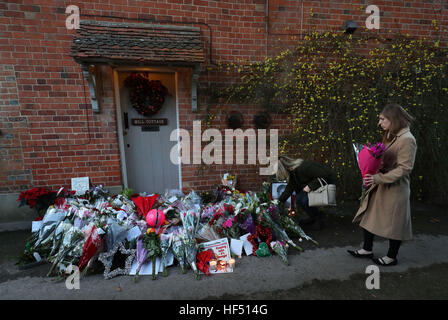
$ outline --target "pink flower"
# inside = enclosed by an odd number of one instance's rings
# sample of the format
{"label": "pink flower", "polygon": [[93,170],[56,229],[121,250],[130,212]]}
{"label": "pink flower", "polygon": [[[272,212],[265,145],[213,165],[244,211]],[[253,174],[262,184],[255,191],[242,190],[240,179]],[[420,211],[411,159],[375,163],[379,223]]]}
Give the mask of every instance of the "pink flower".
{"label": "pink flower", "polygon": [[233,221],[233,220],[234,219],[230,218],[228,219],[223,223],[222,227],[227,228],[228,228],[232,227]]}

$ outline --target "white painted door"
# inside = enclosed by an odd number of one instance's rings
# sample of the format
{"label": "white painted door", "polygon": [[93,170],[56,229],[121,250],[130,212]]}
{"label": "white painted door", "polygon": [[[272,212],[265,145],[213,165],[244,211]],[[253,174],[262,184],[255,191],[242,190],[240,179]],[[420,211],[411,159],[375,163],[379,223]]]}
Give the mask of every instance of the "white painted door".
{"label": "white painted door", "polygon": [[[150,117],[146,117],[138,113],[132,106],[129,99],[129,89],[122,85],[123,81],[130,73],[123,73],[120,77],[121,88],[120,93],[123,124],[123,137],[126,162],[126,167],[128,187],[132,188],[136,192],[159,193],[163,193],[168,189],[179,189],[180,184],[179,179],[180,174],[179,166],[172,163],[170,159],[170,152],[176,141],[170,141],[171,132],[177,128],[176,104],[175,93],[174,74],[150,74],[150,78],[154,80],[161,80],[164,85],[168,88],[170,94],[165,97],[165,101],[162,108],[157,114]],[[167,119],[167,125],[156,125],[146,126],[132,124],[132,119]]]}

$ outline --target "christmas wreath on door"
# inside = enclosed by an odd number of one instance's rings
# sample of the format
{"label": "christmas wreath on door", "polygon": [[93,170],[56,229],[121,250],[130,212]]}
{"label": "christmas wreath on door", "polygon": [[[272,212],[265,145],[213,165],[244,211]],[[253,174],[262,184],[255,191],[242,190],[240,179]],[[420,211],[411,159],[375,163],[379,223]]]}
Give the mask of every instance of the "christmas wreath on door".
{"label": "christmas wreath on door", "polygon": [[165,100],[165,97],[168,92],[167,88],[158,80],[150,80],[147,75],[144,75],[140,73],[133,73],[125,79],[124,85],[130,88],[129,94],[131,103],[138,113],[145,116],[151,116],[157,114],[161,109]]}

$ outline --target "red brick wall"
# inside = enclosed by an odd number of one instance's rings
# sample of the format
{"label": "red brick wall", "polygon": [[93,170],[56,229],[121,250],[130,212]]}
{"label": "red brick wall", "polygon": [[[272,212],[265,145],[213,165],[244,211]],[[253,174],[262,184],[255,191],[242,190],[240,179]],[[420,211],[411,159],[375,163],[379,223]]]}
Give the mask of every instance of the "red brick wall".
{"label": "red brick wall", "polygon": [[[101,15],[118,16],[148,22],[198,26],[202,31],[207,62],[202,68],[200,83],[206,87],[220,78],[208,70],[209,64],[237,61],[258,61],[300,40],[303,33],[312,30],[323,31],[340,30],[345,20],[350,19],[358,22],[359,32],[392,35],[401,33],[441,40],[446,47],[448,21],[448,5],[446,1],[373,1],[381,9],[381,29],[377,31],[364,31],[366,1],[326,1],[270,0],[268,11],[265,0],[170,0],[148,1],[114,0],[108,1],[8,0],[0,3],[0,122],[0,193],[16,192],[34,186],[70,186],[70,177],[89,176],[92,183],[113,186],[122,184],[112,77],[110,68],[104,68],[103,99],[100,114],[94,114],[91,110],[88,90],[79,65],[69,56],[71,43],[76,32],[65,28],[65,8],[69,5],[79,5],[82,19],[102,19],[86,15]],[[184,187],[207,191],[213,183],[217,183],[221,174],[230,170],[239,174],[240,188],[245,189],[258,189],[261,179],[255,166],[210,166],[186,165],[182,167]],[[191,128],[193,120],[204,120],[208,100],[202,97],[197,114],[191,114],[190,95],[191,80],[188,72],[180,72],[179,91],[180,124],[182,128]],[[252,106],[233,106],[213,104],[211,108],[216,117],[212,125],[224,130],[227,111],[238,109],[245,115],[244,129],[251,128],[253,115],[257,110]],[[277,115],[271,128],[280,128],[284,133],[288,126],[286,117]],[[126,21],[119,19],[105,19],[109,21]]]}

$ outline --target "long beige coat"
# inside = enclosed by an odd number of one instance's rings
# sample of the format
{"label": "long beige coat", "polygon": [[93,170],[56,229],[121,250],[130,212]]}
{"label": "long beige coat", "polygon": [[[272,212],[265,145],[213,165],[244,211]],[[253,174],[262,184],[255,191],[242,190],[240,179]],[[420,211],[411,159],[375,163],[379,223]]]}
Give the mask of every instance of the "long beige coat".
{"label": "long beige coat", "polygon": [[410,173],[413,168],[414,164],[417,147],[415,139],[408,127],[401,130],[390,144],[384,154],[380,172],[374,175],[374,183],[369,189],[353,221],[354,222],[360,222],[361,227],[374,234],[388,239],[403,240],[408,240],[412,239],[412,230],[410,210]]}

